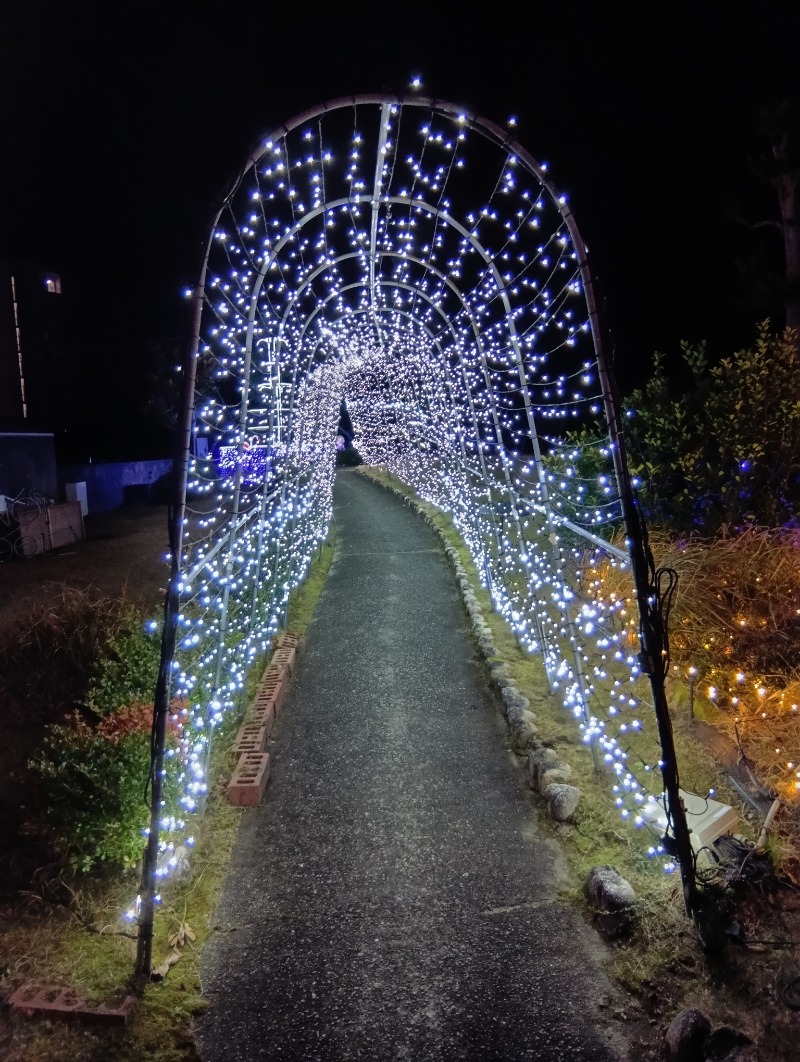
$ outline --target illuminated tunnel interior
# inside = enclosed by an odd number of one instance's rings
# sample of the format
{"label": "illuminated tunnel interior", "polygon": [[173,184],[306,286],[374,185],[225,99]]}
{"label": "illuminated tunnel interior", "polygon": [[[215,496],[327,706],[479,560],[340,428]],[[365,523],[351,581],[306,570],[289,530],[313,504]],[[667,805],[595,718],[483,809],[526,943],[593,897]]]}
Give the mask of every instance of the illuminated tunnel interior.
{"label": "illuminated tunnel interior", "polygon": [[[512,122],[504,129],[445,102],[378,95],[330,102],[294,119],[256,145],[217,217],[200,286],[204,306],[196,364],[192,444],[181,555],[180,612],[171,704],[185,754],[173,756],[182,789],[181,812],[162,821],[162,870],[179,838],[191,832],[190,812],[203,804],[211,737],[226,711],[238,706],[248,669],[265,650],[283,622],[291,592],[302,580],[331,523],[337,427],[343,400],[354,429],[354,444],[367,464],[383,466],[452,518],[468,547],[483,586],[525,650],[542,656],[551,689],[575,720],[576,733],[609,768],[609,788],[623,818],[642,826],[641,808],[651,793],[661,793],[658,747],[647,680],[638,668],[638,625],[613,458],[614,435],[585,249],[566,199],[551,184],[546,169],[515,142]],[[649,853],[673,863],[655,841]]]}

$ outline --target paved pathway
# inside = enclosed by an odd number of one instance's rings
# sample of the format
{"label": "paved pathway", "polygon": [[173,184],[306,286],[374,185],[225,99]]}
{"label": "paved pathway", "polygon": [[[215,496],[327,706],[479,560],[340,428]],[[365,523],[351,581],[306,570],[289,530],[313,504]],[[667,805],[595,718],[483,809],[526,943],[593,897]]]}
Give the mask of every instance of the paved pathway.
{"label": "paved pathway", "polygon": [[576,915],[554,901],[560,878],[558,849],[537,821],[531,798],[505,742],[503,721],[484,689],[452,574],[432,532],[395,498],[352,473],[343,473],[336,484],[337,554],[274,736],[272,776],[262,808],[246,812],[216,919],[218,929],[206,951],[203,981],[211,1008],[197,1025],[200,1054],[206,1062],[261,1059],[471,1060],[606,1060],[623,1054],[601,1031],[600,1008],[611,992],[597,966],[598,944]]}

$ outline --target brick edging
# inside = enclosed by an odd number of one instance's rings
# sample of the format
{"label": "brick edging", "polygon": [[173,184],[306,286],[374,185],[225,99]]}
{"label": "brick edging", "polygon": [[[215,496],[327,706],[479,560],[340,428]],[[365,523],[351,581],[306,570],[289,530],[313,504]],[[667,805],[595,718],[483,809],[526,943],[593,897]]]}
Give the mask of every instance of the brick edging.
{"label": "brick edging", "polygon": [[277,637],[274,650],[235,739],[234,750],[239,756],[227,789],[227,798],[232,805],[244,807],[255,807],[261,804],[270,772],[270,755],[265,750],[267,740],[272,730],[275,718],[282,708],[284,697],[300,646],[300,637],[284,631]]}

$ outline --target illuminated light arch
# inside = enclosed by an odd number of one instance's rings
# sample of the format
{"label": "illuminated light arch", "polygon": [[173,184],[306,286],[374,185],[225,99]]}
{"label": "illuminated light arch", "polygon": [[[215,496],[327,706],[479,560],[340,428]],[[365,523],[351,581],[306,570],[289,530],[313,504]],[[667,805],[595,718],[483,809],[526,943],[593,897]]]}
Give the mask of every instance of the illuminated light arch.
{"label": "illuminated light arch", "polygon": [[[661,759],[684,871],[688,836],[677,802],[677,777],[667,731],[661,667],[663,639],[640,522],[628,475],[620,418],[606,361],[586,250],[569,206],[537,161],[506,130],[451,103],[383,94],[339,99],[304,112],[253,149],[213,222],[194,302],[194,332],[184,367],[186,381],[172,534],[173,553],[154,726],[154,746],[162,750],[170,699],[180,698],[181,747],[171,760],[182,781],[182,811],[173,817],[154,813],[143,876],[138,968],[147,970],[156,888],[188,831],[189,815],[203,804],[214,727],[240,701],[248,669],[266,650],[286,616],[288,601],[327,534],[332,508],[334,441],[342,399],[346,402],[364,459],[385,466],[454,518],[496,607],[527,651],[541,653],[549,682],[573,717],[597,764],[608,766],[612,796],[623,817],[643,825],[642,806],[663,788],[658,768]],[[599,582],[587,588],[580,576],[599,555],[616,564],[632,564],[641,627],[641,651],[633,647],[624,601],[605,599]],[[583,483],[568,430],[597,422],[604,419],[607,466]],[[654,707],[661,749],[637,764],[628,735],[650,726]],[[163,763],[159,751],[154,761],[153,798],[159,806]],[[626,548],[605,541],[606,526],[626,528]],[[651,851],[674,865],[656,842]],[[684,873],[688,906],[693,884]]]}

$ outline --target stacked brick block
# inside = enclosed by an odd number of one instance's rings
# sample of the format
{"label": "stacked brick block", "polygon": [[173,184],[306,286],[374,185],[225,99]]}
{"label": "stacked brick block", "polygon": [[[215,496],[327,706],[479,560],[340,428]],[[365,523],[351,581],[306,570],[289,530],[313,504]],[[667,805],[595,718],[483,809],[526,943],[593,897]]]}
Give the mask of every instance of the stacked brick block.
{"label": "stacked brick block", "polygon": [[125,1025],[135,1005],[135,997],[127,996],[120,1004],[90,1003],[73,990],[51,985],[23,985],[14,992],[8,1001],[11,1011],[24,1015],[36,1015],[52,1020],[84,1022],[101,1025]]}
{"label": "stacked brick block", "polygon": [[299,642],[296,636],[284,633],[279,639],[271,660],[254,698],[249,707],[246,720],[238,732],[234,748],[239,757],[237,764],[228,787],[228,800],[236,806],[257,806],[261,803],[270,771],[270,756],[265,750],[267,740],[271,732],[276,715],[280,712],[290,675],[294,668]]}
{"label": "stacked brick block", "polygon": [[228,787],[228,797],[230,802],[238,806],[258,806],[261,802],[269,775],[270,761],[269,753],[263,752],[245,752],[240,756]]}

